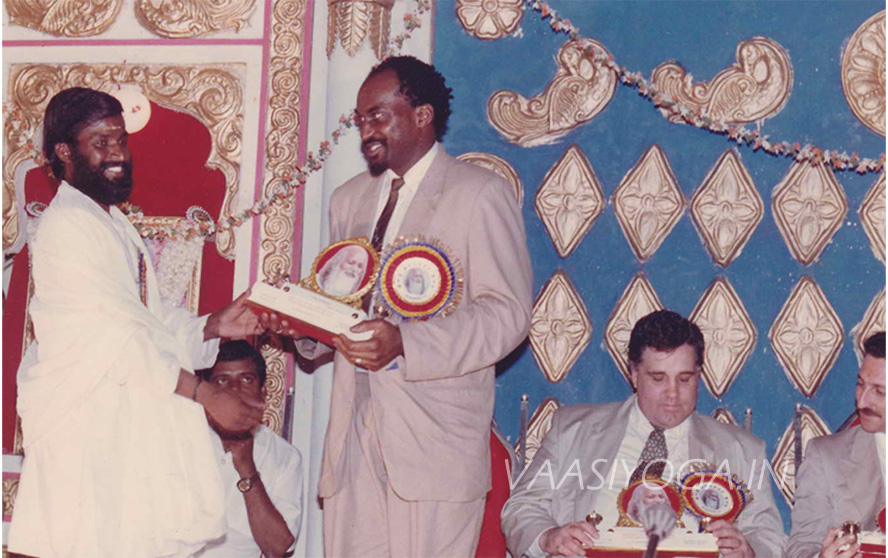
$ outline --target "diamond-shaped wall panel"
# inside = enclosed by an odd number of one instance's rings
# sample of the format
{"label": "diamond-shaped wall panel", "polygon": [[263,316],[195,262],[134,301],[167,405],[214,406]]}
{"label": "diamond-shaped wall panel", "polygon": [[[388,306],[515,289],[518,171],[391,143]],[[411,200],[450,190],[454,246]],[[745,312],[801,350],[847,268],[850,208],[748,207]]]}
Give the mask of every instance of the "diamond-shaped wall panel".
{"label": "diamond-shaped wall panel", "polygon": [[619,223],[628,242],[639,260],[643,262],[653,255],[680,218],[685,204],[685,200],[674,174],[663,151],[657,144],[653,144],[626,175],[614,192],[613,202]]}
{"label": "diamond-shaped wall panel", "polygon": [[863,344],[871,335],[879,331],[885,331],[886,307],[885,292],[885,288],[883,288],[874,298],[871,302],[862,319],[852,330],[852,334],[854,338],[854,350],[859,362],[862,362],[864,357]]}
{"label": "diamond-shaped wall panel", "polygon": [[736,149],[728,149],[722,155],[709,172],[692,198],[690,204],[691,215],[707,249],[715,262],[726,267],[738,256],[762,218],[764,210],[764,204],[749,173],[741,161]]}
{"label": "diamond-shaped wall panel", "polygon": [[481,167],[494,172],[508,181],[511,186],[519,207],[523,205],[524,193],[523,184],[518,174],[509,162],[493,154],[481,152],[467,152],[457,157],[459,160],[473,163]]}
{"label": "diamond-shaped wall panel", "polygon": [[706,346],[703,368],[703,380],[713,396],[720,399],[728,389],[741,370],[755,346],[757,333],[750,316],[731,285],[725,278],[717,277],[703,295],[691,314],[689,319],[700,328],[704,336]]}
{"label": "diamond-shaped wall panel", "polygon": [[[551,427],[552,419],[554,412],[561,406],[557,399],[553,398],[546,398],[537,408],[528,422],[526,440],[526,450],[525,454],[526,464],[532,460],[540,446],[543,439]],[[517,452],[519,449],[520,439],[515,448]]]}
{"label": "diamond-shaped wall panel", "polygon": [[820,288],[810,276],[803,276],[795,287],[778,315],[769,332],[769,338],[780,363],[788,377],[798,390],[807,397],[812,397],[837,358],[843,344],[843,331],[841,322]]}
{"label": "diamond-shaped wall panel", "polygon": [[875,257],[884,264],[886,263],[885,231],[886,227],[886,180],[884,171],[871,188],[861,205],[859,212],[860,219]]}
{"label": "diamond-shaped wall panel", "polygon": [[533,354],[543,373],[549,381],[555,383],[563,380],[589,342],[592,326],[583,302],[563,270],[558,270],[543,287],[534,304],[529,338]]}
{"label": "diamond-shaped wall panel", "polygon": [[537,193],[535,200],[536,212],[543,222],[559,256],[565,259],[575,249],[604,208],[605,201],[601,186],[588,160],[579,147],[571,144],[547,173]]}
{"label": "diamond-shaped wall panel", "polygon": [[724,424],[727,424],[735,426],[739,426],[739,424],[736,420],[731,412],[727,409],[723,407],[719,407],[713,411],[711,415],[715,420]]}
{"label": "diamond-shaped wall panel", "polygon": [[809,264],[818,258],[835,233],[840,227],[848,209],[847,201],[843,188],[839,185],[830,169],[824,165],[813,166],[805,162],[796,162],[773,191],[772,200],[772,212],[777,225],[793,257],[805,265]]}
{"label": "diamond-shaped wall panel", "polygon": [[605,343],[607,348],[627,382],[631,384],[631,377],[628,361],[628,345],[631,332],[637,320],[657,310],[664,309],[655,291],[643,273],[639,273],[633,279],[623,293],[609,319],[604,333]]}
{"label": "diamond-shaped wall panel", "polygon": [[[771,462],[771,466],[774,472],[775,483],[791,507],[794,502],[795,480],[795,446],[796,434],[793,422],[790,423],[779,442]],[[800,420],[801,444],[803,461],[807,445],[810,440],[817,437],[831,434],[830,429],[814,410],[802,405]]]}

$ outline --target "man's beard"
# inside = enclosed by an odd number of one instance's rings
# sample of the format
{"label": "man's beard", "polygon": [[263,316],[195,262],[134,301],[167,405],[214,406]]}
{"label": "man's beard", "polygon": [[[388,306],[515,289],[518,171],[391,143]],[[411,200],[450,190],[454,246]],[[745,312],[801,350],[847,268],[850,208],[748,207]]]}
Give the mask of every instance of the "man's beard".
{"label": "man's beard", "polygon": [[[109,206],[124,202],[128,199],[132,189],[132,163],[123,161],[113,163],[107,162],[101,163],[98,169],[92,169],[87,159],[74,150],[73,155],[74,168],[70,184],[101,205]],[[123,174],[119,179],[111,180],[105,177],[104,170],[117,164],[123,168]]]}
{"label": "man's beard", "polygon": [[341,270],[334,270],[327,278],[323,287],[324,292],[333,296],[347,296],[353,294],[357,289],[359,281],[362,277],[351,277]]}

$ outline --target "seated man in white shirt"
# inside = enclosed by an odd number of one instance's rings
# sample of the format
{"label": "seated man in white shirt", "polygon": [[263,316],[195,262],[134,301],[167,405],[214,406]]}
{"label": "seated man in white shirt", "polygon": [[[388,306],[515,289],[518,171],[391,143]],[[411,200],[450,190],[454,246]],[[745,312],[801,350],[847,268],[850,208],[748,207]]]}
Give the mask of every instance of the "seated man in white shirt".
{"label": "seated man in white shirt", "polygon": [[[632,329],[628,349],[632,383],[636,393],[623,402],[594,405],[571,405],[560,408],[553,416],[552,424],[527,470],[522,473],[502,513],[502,526],[513,557],[556,555],[583,556],[585,549],[594,546],[600,530],[614,527],[619,517],[617,498],[623,488],[652,474],[671,481],[697,459],[725,468],[742,479],[749,479],[752,466],[765,460],[765,443],[743,429],[718,422],[695,411],[705,343],[699,327],[674,312],[662,309],[640,319]],[[753,498],[734,524],[720,519],[708,525],[723,558],[776,558],[781,555],[784,533],[767,478],[750,486]],[[698,521],[689,514],[681,516],[686,528],[698,529]],[[604,518],[597,528],[584,519],[594,511]]]}
{"label": "seated man in white shirt", "polygon": [[885,507],[886,355],[885,331],[872,334],[864,343],[864,358],[858,373],[855,394],[856,407],[860,423],[835,434],[814,438],[808,443],[796,482],[795,503],[792,512],[792,527],[786,550],[787,558],[854,558],[860,555],[860,546],[853,535],[842,535],[840,528],[845,521],[859,522],[863,531],[877,531],[876,518]]}
{"label": "seated man in white shirt", "polygon": [[[301,525],[302,501],[302,459],[299,451],[267,427],[258,423],[245,435],[232,435],[210,420],[217,435],[212,439],[219,462],[225,493],[226,519],[228,527],[225,537],[208,544],[204,551],[195,556],[202,558],[258,558],[260,553],[267,558],[291,556]],[[197,372],[203,380],[236,394],[247,400],[265,402],[266,363],[260,353],[247,341],[239,340],[221,343],[217,360],[213,368]]]}

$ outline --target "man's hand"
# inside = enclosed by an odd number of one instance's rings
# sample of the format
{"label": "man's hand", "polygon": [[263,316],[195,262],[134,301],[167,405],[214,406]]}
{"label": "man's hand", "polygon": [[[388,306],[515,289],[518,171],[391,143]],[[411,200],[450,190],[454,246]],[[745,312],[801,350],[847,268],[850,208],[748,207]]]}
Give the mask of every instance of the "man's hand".
{"label": "man's hand", "polygon": [[223,442],[227,450],[231,452],[233,464],[241,478],[247,478],[253,476],[257,471],[253,456],[254,439],[251,433],[242,438],[234,440],[227,440]]}
{"label": "man's hand", "polygon": [[266,311],[261,313],[258,318],[260,328],[264,331],[270,331],[279,335],[284,335],[296,339],[304,337],[299,331],[293,328],[287,320],[283,319],[275,312]]}
{"label": "man's hand", "polygon": [[544,532],[540,537],[539,541],[541,549],[545,554],[560,556],[585,556],[585,550],[594,546],[594,540],[599,537],[598,529],[587,522],[572,522],[556,528],[552,528]]}
{"label": "man's hand", "polygon": [[210,315],[204,329],[204,340],[222,337],[230,339],[241,339],[251,335],[257,335],[266,330],[260,326],[259,319],[246,305],[246,300],[250,293],[249,289],[231,303],[220,310]]}
{"label": "man's hand", "polygon": [[403,353],[403,346],[400,331],[398,327],[382,319],[376,319],[362,322],[352,327],[351,331],[356,333],[369,331],[373,331],[373,336],[367,341],[355,341],[343,335],[336,336],[333,340],[334,347],[352,363],[371,371],[377,371]]}
{"label": "man's hand", "polygon": [[[822,544],[820,558],[862,558],[863,554],[860,550],[860,545],[859,540],[855,543],[856,535],[848,535],[842,536],[840,527],[828,530]],[[839,549],[845,545],[849,545],[849,547],[840,553]]]}
{"label": "man's hand", "polygon": [[711,523],[708,529],[710,533],[717,537],[717,544],[720,554],[724,558],[755,558],[755,552],[748,544],[743,534],[732,524],[724,520],[718,520]]}
{"label": "man's hand", "polygon": [[222,433],[236,436],[246,434],[260,422],[265,403],[254,401],[248,401],[227,390],[219,388],[208,382],[202,382],[198,388],[196,401],[203,405],[210,425]]}

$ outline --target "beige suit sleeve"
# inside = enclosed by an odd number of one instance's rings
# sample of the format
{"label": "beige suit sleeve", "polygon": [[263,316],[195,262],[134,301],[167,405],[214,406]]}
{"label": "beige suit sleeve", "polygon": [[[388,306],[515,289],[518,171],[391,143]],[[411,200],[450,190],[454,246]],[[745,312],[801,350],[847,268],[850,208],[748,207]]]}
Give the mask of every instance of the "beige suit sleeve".
{"label": "beige suit sleeve", "polygon": [[454,214],[455,226],[469,226],[467,260],[462,262],[468,283],[465,298],[450,316],[423,321],[400,324],[406,364],[405,378],[409,381],[431,380],[459,376],[490,367],[509,353],[526,337],[529,329],[532,300],[532,277],[522,218],[514,198],[498,178],[479,186],[479,192],[471,204],[467,221]]}
{"label": "beige suit sleeve", "polygon": [[531,549],[535,550],[540,545],[534,545],[541,533],[558,525],[551,510],[558,480],[561,474],[558,453],[561,428],[560,413],[556,412],[550,429],[546,435],[532,461],[518,479],[513,479],[515,486],[501,513],[501,525],[510,552],[516,557],[533,556]]}
{"label": "beige suit sleeve", "polygon": [[791,558],[814,558],[820,551],[822,542],[829,528],[828,519],[830,507],[829,494],[832,485],[828,481],[818,444],[813,440],[808,444],[796,483],[795,502],[791,516],[792,522],[791,533],[786,546],[786,557]]}

